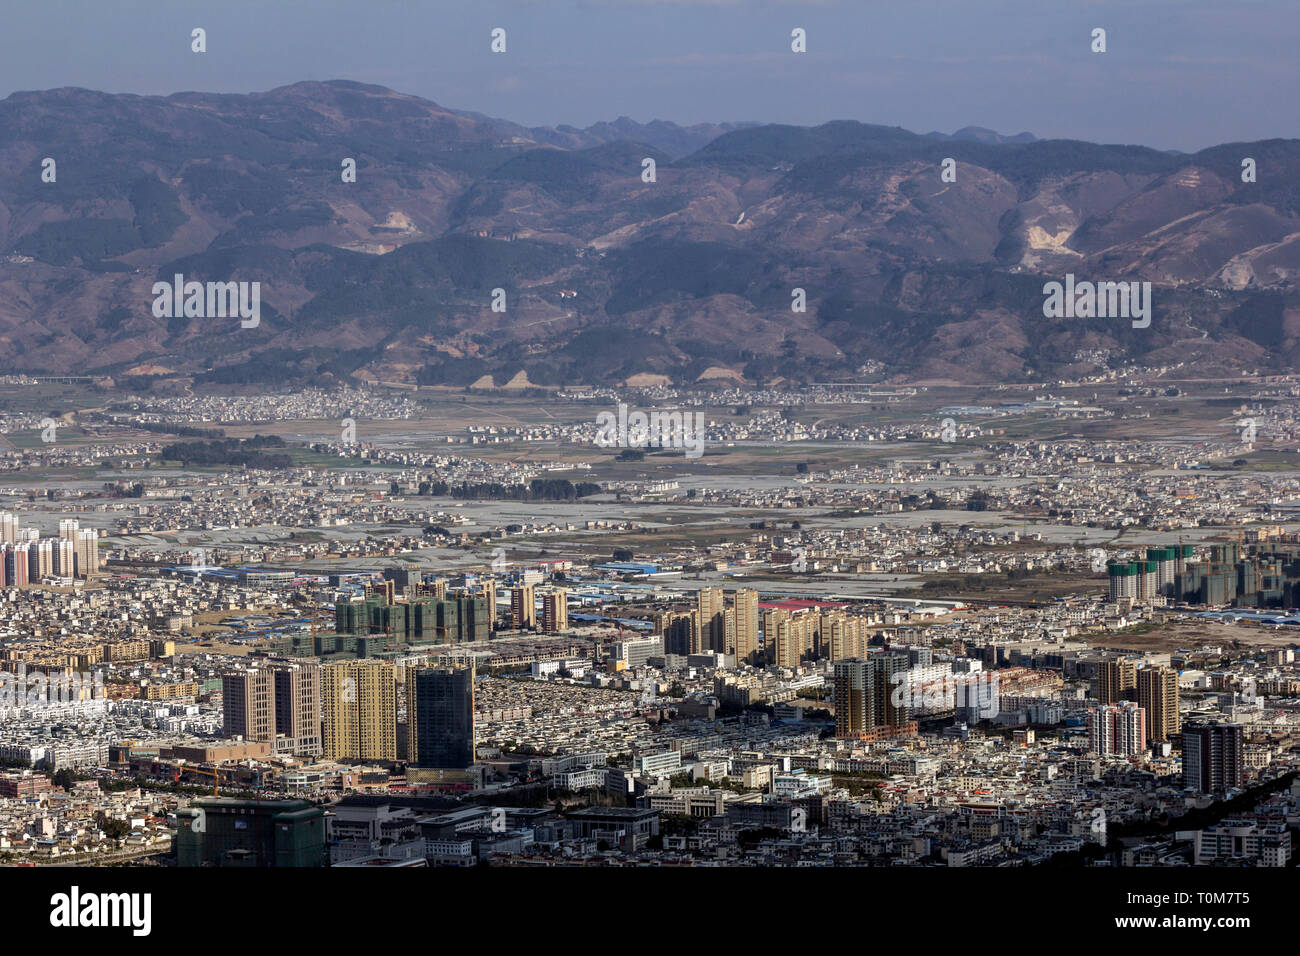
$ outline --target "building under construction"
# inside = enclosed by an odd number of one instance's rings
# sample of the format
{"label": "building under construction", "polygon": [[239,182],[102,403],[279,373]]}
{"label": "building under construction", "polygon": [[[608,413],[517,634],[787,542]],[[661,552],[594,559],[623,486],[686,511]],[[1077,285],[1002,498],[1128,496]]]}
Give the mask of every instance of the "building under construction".
{"label": "building under construction", "polygon": [[1290,608],[1300,606],[1300,540],[1273,540],[1250,546],[1248,555],[1240,542],[1213,544],[1206,560],[1195,560],[1192,545],[1148,547],[1146,560],[1107,563],[1110,600],[1129,598],[1139,602],[1161,597],[1180,603],[1214,606],[1228,605],[1258,608]]}

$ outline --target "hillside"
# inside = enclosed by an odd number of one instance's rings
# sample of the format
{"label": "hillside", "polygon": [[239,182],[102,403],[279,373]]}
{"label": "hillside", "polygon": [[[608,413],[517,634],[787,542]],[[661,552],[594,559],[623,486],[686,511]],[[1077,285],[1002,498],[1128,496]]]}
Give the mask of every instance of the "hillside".
{"label": "hillside", "polygon": [[[865,363],[881,363],[888,378],[1011,381],[1088,372],[1100,354],[1110,363],[1185,364],[1205,372],[1294,368],[1300,358],[1300,140],[1224,145],[1189,155],[965,129],[948,136],[845,121],[817,127],[639,124],[625,118],[587,128],[526,128],[373,86],[337,81],[299,84],[258,94],[145,97],[70,89],[17,93],[0,102],[0,166],[17,172],[0,181],[0,360],[13,371],[54,374],[179,375],[218,384],[356,379],[465,386],[490,375],[499,386],[522,371],[537,385],[622,381],[646,373],[689,383],[709,368],[728,368],[752,381],[854,379]],[[1080,279],[1154,282],[1153,322],[1144,330],[1118,319],[1043,319],[1043,283],[1069,272]],[[178,274],[197,281],[261,283],[261,321],[255,329],[221,318],[155,318],[151,286]],[[1257,161],[1258,183],[1241,182],[1242,157]],[[806,289],[807,311],[791,313],[791,289]],[[955,158],[957,182],[940,182],[939,165]],[[57,161],[56,182],[41,181],[45,156]],[[341,162],[356,159],[356,182],[341,181]],[[646,157],[656,160],[657,182],[642,182]],[[497,288],[505,290],[507,311],[490,309]]]}

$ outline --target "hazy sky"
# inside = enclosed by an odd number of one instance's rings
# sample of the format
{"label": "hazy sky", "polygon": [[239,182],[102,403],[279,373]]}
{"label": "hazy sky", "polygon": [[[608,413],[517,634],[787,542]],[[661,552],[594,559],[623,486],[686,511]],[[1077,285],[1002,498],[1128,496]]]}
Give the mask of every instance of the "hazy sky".
{"label": "hazy sky", "polygon": [[[979,125],[1002,131],[1189,150],[1224,142],[1300,135],[1300,3],[1293,0],[654,0],[39,0],[0,9],[0,93],[67,86],[152,95],[187,90],[250,93],[302,80],[343,78],[372,83],[529,125],[584,125],[621,116],[682,122],[749,120],[811,125],[838,118],[897,125],[919,132]],[[208,53],[190,53],[190,30],[199,25],[207,30]],[[507,29],[507,53],[492,54],[489,33],[495,26]],[[806,28],[808,53],[790,52],[790,31]],[[1107,29],[1107,53],[1089,52],[1094,27]]]}

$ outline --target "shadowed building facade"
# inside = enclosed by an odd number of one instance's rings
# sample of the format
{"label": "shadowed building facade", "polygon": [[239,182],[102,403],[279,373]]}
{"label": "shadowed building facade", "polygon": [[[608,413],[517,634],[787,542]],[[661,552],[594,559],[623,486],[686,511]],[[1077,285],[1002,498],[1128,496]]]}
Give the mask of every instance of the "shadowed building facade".
{"label": "shadowed building facade", "polygon": [[459,769],[473,765],[475,757],[474,682],[475,672],[473,666],[466,668],[440,667],[409,668],[407,674],[407,701],[411,759],[418,767]]}

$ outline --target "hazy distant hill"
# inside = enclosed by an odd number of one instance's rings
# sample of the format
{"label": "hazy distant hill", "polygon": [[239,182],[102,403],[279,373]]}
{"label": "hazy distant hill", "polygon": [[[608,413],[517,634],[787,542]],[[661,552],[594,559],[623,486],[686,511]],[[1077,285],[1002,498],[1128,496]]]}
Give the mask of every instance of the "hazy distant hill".
{"label": "hazy distant hill", "polygon": [[998,144],[1034,142],[1038,140],[1032,133],[1024,132],[1011,136],[1006,136],[983,127],[967,126],[950,135],[935,131],[929,132],[927,136],[941,140],[972,141]]}
{"label": "hazy distant hill", "polygon": [[[522,370],[536,384],[622,380],[647,372],[686,382],[720,366],[752,380],[855,378],[864,362],[880,362],[889,376],[1011,381],[1086,370],[1082,353],[1214,369],[1293,367],[1300,356],[1300,140],[1224,145],[1190,155],[963,129],[949,136],[844,121],[818,126],[680,126],[619,120],[585,129],[527,127],[453,110],[373,85],[306,82],[260,94],[145,97],[66,89],[15,94],[0,103],[0,204],[0,360],[10,369],[71,374],[175,371],[218,382],[326,381],[340,377],[466,385],[489,373],[501,384]],[[1081,280],[1147,279],[1157,284],[1152,327],[1136,330],[1123,320],[1044,320],[1042,282],[1070,271]],[[260,281],[263,305],[258,329],[221,319],[154,318],[151,286],[178,273],[200,281]],[[1241,182],[1242,158],[1257,161],[1258,183]],[[57,160],[57,182],[41,182],[42,158]],[[806,289],[807,312],[790,312],[794,287]],[[354,157],[358,181],[342,183],[340,163]],[[957,161],[957,182],[940,181],[940,163]],[[506,313],[489,308],[494,288],[506,290]],[[657,182],[641,180],[646,157],[656,159]]]}
{"label": "hazy distant hill", "polygon": [[555,127],[525,127],[469,111],[455,111],[459,114],[489,125],[506,135],[524,137],[540,145],[556,146],[566,149],[581,149],[621,140],[647,144],[675,159],[688,155],[724,133],[760,124],[751,123],[696,124],[686,127],[660,120],[643,124],[622,116],[612,122],[601,122],[583,129],[567,125]]}

